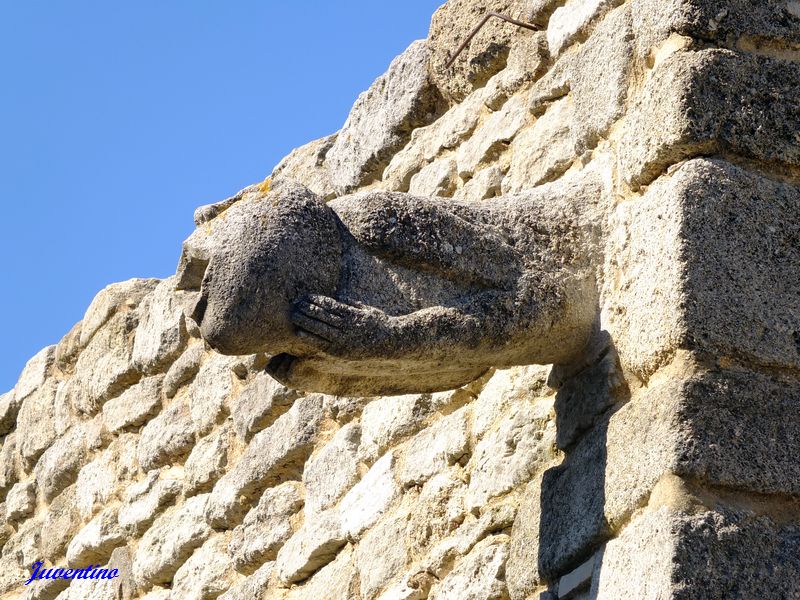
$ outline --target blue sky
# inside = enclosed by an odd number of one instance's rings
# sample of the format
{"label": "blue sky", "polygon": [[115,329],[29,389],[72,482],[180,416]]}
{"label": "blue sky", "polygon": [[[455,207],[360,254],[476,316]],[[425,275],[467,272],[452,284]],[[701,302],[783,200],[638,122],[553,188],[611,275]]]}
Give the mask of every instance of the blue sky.
{"label": "blue sky", "polygon": [[307,2],[168,0],[140,0],[124,2],[74,0],[0,0],[0,273],[0,393],[12,387],[27,359],[41,348],[58,341],[83,315],[94,294],[107,284],[133,277],[166,277],[174,272],[182,240],[191,232],[194,207],[223,198],[268,175],[274,165],[294,147],[339,129],[355,99],[412,40],[426,37],[431,14],[443,0]]}

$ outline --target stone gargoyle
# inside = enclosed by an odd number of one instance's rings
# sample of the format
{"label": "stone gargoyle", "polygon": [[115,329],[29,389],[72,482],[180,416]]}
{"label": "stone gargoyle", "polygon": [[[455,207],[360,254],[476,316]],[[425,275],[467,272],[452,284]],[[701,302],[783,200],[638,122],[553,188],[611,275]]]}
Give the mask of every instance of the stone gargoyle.
{"label": "stone gargoyle", "polygon": [[596,270],[601,236],[600,200],[604,195],[600,176],[590,173],[571,180],[542,186],[524,193],[473,203],[379,191],[357,193],[325,203],[308,189],[290,181],[277,182],[269,189],[252,186],[226,202],[197,209],[197,230],[185,241],[178,271],[178,289],[198,291],[191,315],[207,344],[224,355],[270,354],[267,372],[283,384],[294,389],[342,395],[382,395],[449,390],[475,380],[489,368],[528,364],[568,363],[580,354],[591,334],[597,310]]}

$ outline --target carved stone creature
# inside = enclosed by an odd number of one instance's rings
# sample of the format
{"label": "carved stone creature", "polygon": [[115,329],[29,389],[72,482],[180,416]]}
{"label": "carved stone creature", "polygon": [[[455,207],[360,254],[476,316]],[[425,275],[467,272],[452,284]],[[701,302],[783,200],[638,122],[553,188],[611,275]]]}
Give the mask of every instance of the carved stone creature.
{"label": "carved stone creature", "polygon": [[198,209],[198,228],[185,243],[178,271],[178,289],[199,291],[191,316],[198,324],[203,338],[219,353],[237,355],[262,352],[273,356],[266,371],[290,388],[342,395],[381,395],[453,389],[477,378],[490,367],[569,362],[579,355],[590,337],[597,310],[596,266],[599,261],[604,185],[597,173],[589,172],[569,180],[487,202],[469,203],[376,191],[341,197],[327,204],[305,188],[287,180],[266,191],[252,186],[216,208]]}

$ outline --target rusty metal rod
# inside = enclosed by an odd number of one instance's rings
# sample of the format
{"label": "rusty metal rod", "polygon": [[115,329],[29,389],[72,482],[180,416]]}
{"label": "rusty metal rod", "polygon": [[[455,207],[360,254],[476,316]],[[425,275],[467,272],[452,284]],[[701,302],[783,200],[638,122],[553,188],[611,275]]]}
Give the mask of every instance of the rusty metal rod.
{"label": "rusty metal rod", "polygon": [[471,32],[446,63],[444,68],[449,68],[457,58],[469,44],[474,37],[487,22],[490,18],[495,17],[520,27],[535,31],[540,29],[535,25],[529,24],[496,12],[488,12],[485,16]]}

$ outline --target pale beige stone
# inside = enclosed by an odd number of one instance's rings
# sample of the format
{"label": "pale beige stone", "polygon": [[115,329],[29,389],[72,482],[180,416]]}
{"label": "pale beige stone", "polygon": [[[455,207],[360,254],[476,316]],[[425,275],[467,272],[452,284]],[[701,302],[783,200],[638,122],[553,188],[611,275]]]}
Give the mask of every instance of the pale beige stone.
{"label": "pale beige stone", "polygon": [[161,409],[161,388],[163,376],[146,377],[135,385],[127,389],[119,396],[105,403],[103,407],[103,414],[105,423],[110,433],[117,433],[123,430],[140,426],[154,416]]}
{"label": "pale beige stone", "polygon": [[345,533],[352,538],[358,538],[364,530],[373,525],[399,495],[401,491],[394,477],[394,470],[395,458],[394,453],[390,451],[375,463],[361,480],[345,496],[339,505],[342,527]]}
{"label": "pale beige stone", "polygon": [[226,550],[226,544],[223,536],[215,536],[207,541],[193,553],[174,575],[171,598],[175,600],[210,600],[227,591],[235,579],[232,560]]}
{"label": "pale beige stone", "polygon": [[306,462],[303,474],[303,482],[306,491],[305,510],[307,518],[312,518],[315,513],[328,509],[336,503],[359,479],[358,450],[361,437],[361,429],[358,424],[352,423],[341,428],[330,442]]}
{"label": "pale beige stone", "polygon": [[346,534],[342,528],[342,524],[338,511],[332,510],[317,515],[309,521],[285,543],[277,554],[276,565],[280,580],[285,583],[291,583],[305,579],[312,573],[333,560],[339,550],[346,542]]}
{"label": "pale beige stone", "polygon": [[140,322],[136,331],[132,355],[133,362],[140,371],[147,373],[162,373],[182,352],[188,341],[188,335],[184,319],[183,309],[184,301],[180,296],[186,292],[175,291],[176,279],[174,276],[160,282],[153,291],[143,299],[139,308]]}
{"label": "pale beige stone", "polygon": [[89,564],[105,564],[114,549],[126,542],[126,537],[124,532],[117,522],[118,507],[111,507],[105,509],[80,530],[70,542],[66,551],[66,558],[69,565],[74,568],[84,567]]}
{"label": "pale beige stone", "polygon": [[26,482],[15,484],[8,493],[5,500],[5,518],[10,522],[16,522],[25,519],[33,513],[36,503],[36,494],[37,488],[35,480]]}

